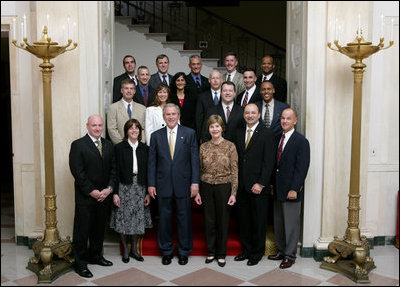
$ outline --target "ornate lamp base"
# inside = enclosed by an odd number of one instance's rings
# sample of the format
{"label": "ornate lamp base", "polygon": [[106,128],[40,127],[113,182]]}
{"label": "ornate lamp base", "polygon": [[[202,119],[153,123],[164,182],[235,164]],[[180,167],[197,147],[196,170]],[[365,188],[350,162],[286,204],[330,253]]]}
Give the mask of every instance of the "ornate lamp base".
{"label": "ornate lamp base", "polygon": [[74,263],[74,259],[70,257],[72,250],[72,246],[69,236],[67,239],[63,240],[62,239],[55,243],[54,242],[48,243],[39,239],[33,244],[32,248],[34,252],[35,256],[30,259],[26,268],[30,270],[36,274],[38,278],[38,283],[50,283],[57,278],[62,275],[73,270],[72,265]]}
{"label": "ornate lamp base", "polygon": [[372,258],[367,255],[370,248],[369,243],[364,236],[359,243],[355,245],[344,240],[338,240],[337,238],[329,244],[328,248],[331,253],[335,255],[334,257],[325,256],[320,268],[340,273],[346,276],[357,283],[370,283],[369,277],[368,275],[370,271],[376,267]]}

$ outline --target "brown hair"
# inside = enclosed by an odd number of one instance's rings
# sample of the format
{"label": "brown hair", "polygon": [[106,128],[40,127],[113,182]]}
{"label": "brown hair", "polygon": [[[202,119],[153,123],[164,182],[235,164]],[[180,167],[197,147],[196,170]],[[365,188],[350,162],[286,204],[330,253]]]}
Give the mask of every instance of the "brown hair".
{"label": "brown hair", "polygon": [[134,119],[130,119],[125,123],[124,128],[124,136],[123,140],[127,141],[129,136],[128,133],[129,129],[134,125],[139,129],[138,141],[141,141],[142,137],[142,127],[139,121],[138,120],[133,118]]}
{"label": "brown hair", "polygon": [[163,90],[161,89],[166,89],[167,93],[168,93],[168,97],[166,101],[166,103],[170,103],[171,101],[171,93],[169,87],[165,84],[161,83],[157,88],[155,92],[155,96],[153,102],[152,101],[151,106],[159,106],[161,105],[161,101],[159,100],[158,95],[159,91]]}
{"label": "brown hair", "polygon": [[222,127],[222,131],[225,131],[225,125],[221,116],[216,114],[214,114],[210,116],[207,121],[207,131],[209,131],[210,124],[211,125],[217,123]]}

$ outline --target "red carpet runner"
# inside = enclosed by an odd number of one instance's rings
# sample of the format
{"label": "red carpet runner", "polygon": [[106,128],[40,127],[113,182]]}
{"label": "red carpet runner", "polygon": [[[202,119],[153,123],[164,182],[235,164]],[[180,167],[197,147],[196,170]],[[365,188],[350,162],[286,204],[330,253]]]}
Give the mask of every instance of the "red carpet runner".
{"label": "red carpet runner", "polygon": [[[204,256],[208,255],[205,237],[204,217],[202,208],[197,206],[196,204],[192,204],[192,214],[193,236],[193,250],[190,256]],[[142,255],[157,255],[161,256],[157,243],[157,223],[153,221],[153,229],[147,229],[145,234],[143,238],[139,243],[138,249]],[[239,231],[238,225],[235,220],[231,216],[227,246],[227,255],[238,255],[241,251],[241,247]],[[176,231],[176,224],[174,224],[174,245],[176,248],[176,242],[177,238]]]}

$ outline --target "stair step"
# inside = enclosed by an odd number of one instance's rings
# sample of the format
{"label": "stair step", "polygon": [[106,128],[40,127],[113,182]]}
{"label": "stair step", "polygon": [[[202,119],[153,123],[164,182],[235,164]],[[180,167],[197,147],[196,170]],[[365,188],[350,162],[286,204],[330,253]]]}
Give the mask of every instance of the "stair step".
{"label": "stair step", "polygon": [[132,22],[132,17],[128,16],[115,16],[115,21],[125,25],[130,25]]}
{"label": "stair step", "polygon": [[202,50],[179,50],[179,53],[183,56],[189,56],[189,57],[193,55],[196,55],[201,56],[201,54]]}
{"label": "stair step", "polygon": [[202,58],[202,62],[203,64],[208,66],[214,68],[218,67],[218,63],[219,59],[217,58]]}
{"label": "stair step", "polygon": [[131,24],[133,25],[128,25],[128,27],[130,31],[134,30],[140,33],[147,34],[148,34],[150,29],[150,25],[148,24]]}
{"label": "stair step", "polygon": [[150,38],[157,41],[162,42],[166,42],[166,38],[168,34],[166,33],[145,33],[146,38]]}
{"label": "stair step", "polygon": [[184,41],[169,41],[165,42],[162,42],[162,43],[165,48],[169,48],[177,50],[183,50],[183,47],[185,43]]}

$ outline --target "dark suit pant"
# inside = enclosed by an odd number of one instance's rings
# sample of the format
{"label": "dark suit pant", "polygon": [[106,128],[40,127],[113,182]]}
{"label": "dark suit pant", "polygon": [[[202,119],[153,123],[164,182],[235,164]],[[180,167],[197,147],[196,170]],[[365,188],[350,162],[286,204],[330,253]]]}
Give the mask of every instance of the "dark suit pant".
{"label": "dark suit pant", "polygon": [[173,255],[174,248],[173,245],[173,207],[175,202],[176,209],[178,240],[178,254],[182,256],[189,256],[189,255],[193,248],[192,218],[191,213],[191,197],[183,198],[177,198],[173,197],[169,198],[158,197],[159,224],[158,225],[158,246],[163,256],[168,255]]}
{"label": "dark suit pant", "polygon": [[230,212],[230,207],[227,203],[231,194],[231,183],[217,184],[209,184],[201,181],[200,191],[202,200],[205,222],[205,231],[208,253],[210,255],[214,255],[218,258],[225,258],[227,250],[227,243]]}
{"label": "dark suit pant", "polygon": [[288,201],[284,202],[274,199],[274,229],[275,239],[278,249],[279,253],[289,259],[294,260],[296,259],[297,247],[299,237],[300,227],[300,223],[301,201],[296,202],[294,201]]}
{"label": "dark suit pant", "polygon": [[265,252],[267,225],[268,202],[269,196],[266,194],[255,194],[242,191],[239,192],[237,201],[238,205],[238,212],[240,231],[242,246],[242,252],[252,260],[259,262],[261,260]]}
{"label": "dark suit pant", "polygon": [[[73,234],[73,249],[75,260],[75,266],[78,268],[86,267],[88,260],[97,258],[102,256],[103,245],[106,219],[109,213],[110,201],[106,199],[106,201],[88,205],[75,205],[75,210]],[[88,245],[88,239],[89,241],[89,248]]]}

